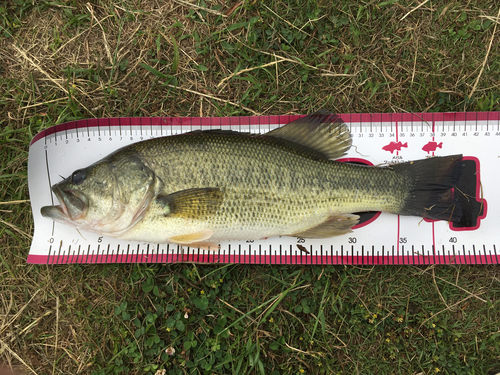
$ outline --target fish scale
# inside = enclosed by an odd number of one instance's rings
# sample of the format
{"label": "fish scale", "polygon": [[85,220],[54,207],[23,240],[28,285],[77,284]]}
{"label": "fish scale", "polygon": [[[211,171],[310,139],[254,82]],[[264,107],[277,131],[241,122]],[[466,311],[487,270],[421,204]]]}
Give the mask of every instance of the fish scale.
{"label": "fish scale", "polygon": [[[258,238],[297,233],[320,224],[333,214],[337,214],[378,209],[393,212],[398,211],[405,193],[396,194],[404,188],[404,180],[389,169],[369,169],[365,167],[318,159],[309,154],[307,149],[296,149],[293,144],[284,141],[277,143],[264,137],[211,133],[205,134],[196,133],[156,139],[132,146],[127,152],[136,151],[143,162],[150,167],[164,183],[164,194],[191,188],[216,187],[223,191],[224,197],[219,212],[206,220],[208,227],[214,230],[213,240]],[[160,228],[168,225],[168,217],[155,224]],[[169,155],[176,155],[175,163],[168,163]],[[146,217],[147,226],[155,220]]]}

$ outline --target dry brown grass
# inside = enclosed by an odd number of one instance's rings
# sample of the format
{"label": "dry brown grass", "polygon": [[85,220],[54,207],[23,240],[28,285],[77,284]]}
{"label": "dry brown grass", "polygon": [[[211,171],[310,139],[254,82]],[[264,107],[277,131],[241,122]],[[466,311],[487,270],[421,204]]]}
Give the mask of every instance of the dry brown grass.
{"label": "dry brown grass", "polygon": [[[146,1],[138,3],[130,2],[121,5],[78,3],[78,7],[65,6],[75,15],[88,20],[77,27],[68,26],[68,17],[60,7],[36,8],[27,14],[14,39],[3,39],[1,57],[5,77],[18,77],[17,102],[8,106],[11,118],[18,120],[46,114],[53,117],[69,99],[78,107],[78,115],[100,117],[123,115],[221,115],[220,103],[229,104],[237,112],[242,96],[255,85],[250,81],[232,79],[245,72],[258,79],[267,71],[267,83],[277,97],[272,103],[261,103],[246,110],[251,113],[279,113],[304,110],[304,96],[315,96],[305,107],[331,105],[340,112],[426,110],[434,107],[439,91],[461,99],[474,91],[473,86],[479,77],[488,42],[493,41],[493,34],[484,33],[473,40],[469,47],[453,49],[446,32],[464,11],[470,18],[495,17],[490,8],[465,7],[456,2],[443,7],[426,4],[419,8],[399,5],[381,8],[380,18],[392,14],[388,25],[381,26],[376,20],[366,19],[366,10],[357,20],[352,4],[336,15],[354,16],[350,33],[335,35],[339,41],[338,45],[318,43],[317,30],[308,30],[307,22],[300,26],[293,25],[294,15],[285,10],[283,15],[278,4],[270,7],[264,4],[262,9],[299,36],[306,37],[305,48],[318,44],[318,53],[327,52],[320,60],[308,58],[305,52],[293,48],[288,51],[265,50],[246,41],[249,32],[244,26],[227,32],[227,27],[260,15],[252,9],[238,8],[229,16],[216,23],[217,14],[208,13],[203,16],[199,8],[180,1],[163,2]],[[245,62],[235,54],[229,54],[221,45],[221,41],[243,47],[248,47],[254,61]],[[256,23],[258,27],[272,31],[269,44],[283,43],[287,37],[270,25]],[[176,78],[167,86],[161,85],[166,81],[140,67],[141,62]],[[495,74],[485,74],[477,92],[495,87]],[[317,79],[309,84],[303,82],[299,72],[304,66]],[[170,71],[175,56],[172,37],[177,41],[179,48],[178,67],[174,73]],[[196,51],[197,38],[211,50],[202,56]],[[222,2],[211,2],[210,7],[221,6],[220,12],[231,11],[230,6]],[[490,55],[499,55],[498,43],[493,43]],[[410,21],[411,15],[400,21],[410,10],[420,15]],[[54,113],[42,103],[50,103],[55,107]],[[208,70],[200,71],[195,66],[204,64]],[[295,96],[286,87],[297,89]],[[200,19],[189,18],[189,11]],[[85,69],[93,73],[82,74]]]}

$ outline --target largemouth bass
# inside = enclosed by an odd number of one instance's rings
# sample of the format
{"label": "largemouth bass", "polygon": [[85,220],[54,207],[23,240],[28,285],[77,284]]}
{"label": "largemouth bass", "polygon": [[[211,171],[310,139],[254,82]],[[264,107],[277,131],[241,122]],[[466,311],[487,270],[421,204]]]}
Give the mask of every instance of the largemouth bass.
{"label": "largemouth bass", "polygon": [[168,242],[197,247],[215,247],[222,240],[251,240],[281,235],[309,238],[326,238],[348,233],[359,220],[355,212],[378,211],[458,222],[462,215],[462,208],[456,198],[453,189],[462,172],[462,155],[438,157],[381,167],[372,167],[335,162],[351,148],[352,140],[348,127],[339,117],[326,111],[320,111],[262,135],[257,135],[221,130],[198,131],[143,141],[120,149],[94,164],[75,171],[71,176],[51,187],[61,205],[42,207],[42,216],[85,230],[121,239],[158,243]]}

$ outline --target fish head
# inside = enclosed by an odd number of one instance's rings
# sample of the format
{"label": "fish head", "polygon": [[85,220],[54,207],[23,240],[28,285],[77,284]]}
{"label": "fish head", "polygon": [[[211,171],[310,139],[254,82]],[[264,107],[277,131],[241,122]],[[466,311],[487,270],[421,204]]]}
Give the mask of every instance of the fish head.
{"label": "fish head", "polygon": [[61,205],[42,207],[41,212],[42,216],[85,230],[105,235],[117,237],[131,228],[143,217],[157,191],[160,182],[150,168],[145,165],[137,156],[129,155],[115,156],[113,155],[86,168],[76,170],[67,178],[53,186],[52,190]]}

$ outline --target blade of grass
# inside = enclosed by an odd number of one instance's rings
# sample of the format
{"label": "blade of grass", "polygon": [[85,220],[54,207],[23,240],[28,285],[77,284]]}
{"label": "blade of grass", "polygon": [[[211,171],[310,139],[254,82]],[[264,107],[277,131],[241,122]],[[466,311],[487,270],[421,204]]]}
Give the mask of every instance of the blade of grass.
{"label": "blade of grass", "polygon": [[240,321],[242,320],[251,314],[265,306],[275,301],[280,298],[281,294],[280,295],[272,297],[263,303],[254,308],[246,313],[231,324],[222,330],[218,335],[222,334],[228,330]]}
{"label": "blade of grass", "polygon": [[324,313],[322,308],[323,308],[324,303],[327,291],[328,291],[329,283],[329,279],[327,279],[326,285],[325,285],[323,294],[322,299],[320,303],[318,315],[316,320],[314,326],[311,336],[311,340],[313,339],[318,325],[318,323],[321,318],[322,328],[321,326],[323,335],[325,334],[325,318]]}
{"label": "blade of grass", "polygon": [[[265,322],[267,317],[272,313],[287,294],[292,291],[297,289],[306,287],[308,286],[298,286],[304,282],[302,281],[296,285],[295,283],[286,290],[279,295],[279,297],[270,307],[265,313],[265,315],[260,320],[257,325],[257,327],[264,322]],[[294,280],[297,280],[299,276],[296,276],[298,277]]]}
{"label": "blade of grass", "polygon": [[139,65],[154,75],[160,78],[166,79],[170,78],[170,77],[161,72],[154,68],[146,64],[141,62]]}
{"label": "blade of grass", "polygon": [[174,58],[173,58],[171,70],[172,74],[176,74],[177,73],[180,59],[180,57],[178,45],[173,35],[171,38],[173,46],[174,52]]}

